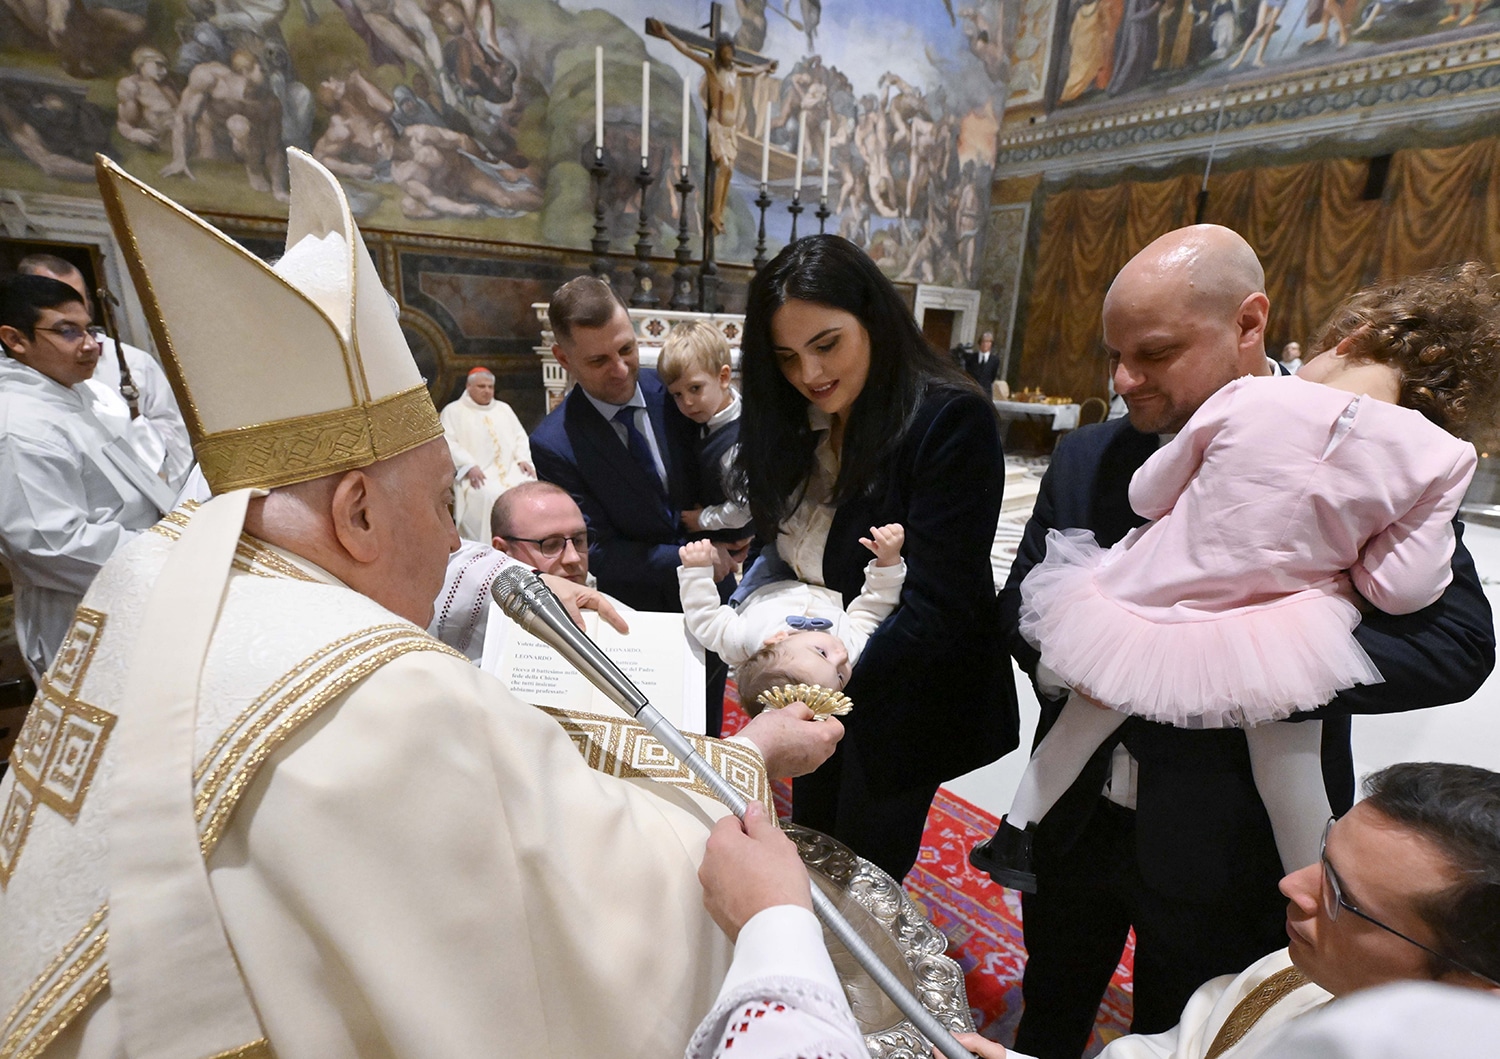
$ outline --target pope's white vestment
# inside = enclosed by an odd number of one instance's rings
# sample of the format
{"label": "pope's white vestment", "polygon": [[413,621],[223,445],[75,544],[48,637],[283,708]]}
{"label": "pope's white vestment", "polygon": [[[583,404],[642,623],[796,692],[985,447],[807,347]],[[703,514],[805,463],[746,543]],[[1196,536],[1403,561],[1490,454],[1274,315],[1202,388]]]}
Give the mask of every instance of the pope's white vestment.
{"label": "pope's white vestment", "polygon": [[[584,718],[569,735],[551,715],[521,703],[463,657],[309,563],[244,536],[197,688],[195,789],[200,834],[215,903],[267,1040],[279,1059],[498,1056],[679,1056],[730,964],[730,944],[704,912],[696,873],[708,829],[723,810],[696,790],[640,778],[652,756],[629,721]],[[0,1055],[123,1057],[119,1002],[108,987],[110,739],[147,595],[190,514],[179,510],[121,550],[94,582],[21,735],[13,767],[0,785],[0,1013]],[[573,740],[582,738],[612,762],[587,766]],[[730,747],[744,765],[765,783],[758,757]]]}
{"label": "pope's white vestment", "polygon": [[106,560],[126,541],[159,519],[173,495],[139,457],[122,421],[114,415],[108,396],[88,382],[70,388],[11,358],[0,355],[0,537],[0,555],[15,585],[16,633],[28,669],[38,683],[66,634],[76,606]]}
{"label": "pope's white vestment", "polygon": [[[519,465],[531,459],[528,436],[510,405],[496,399],[485,405],[478,405],[466,392],[442,410],[440,418],[459,475],[455,489],[455,518],[461,538],[477,541],[491,540],[490,515],[495,500],[502,492],[532,478]],[[475,466],[486,476],[480,487],[471,486],[462,476]]]}
{"label": "pope's white vestment", "polygon": [[127,343],[119,345],[138,391],[138,418],[129,420],[128,407],[120,393],[121,376],[115,339],[106,337],[100,340],[101,355],[90,382],[106,388],[120,398],[119,407],[133,433],[132,440],[141,456],[174,488],[181,488],[195,461],[188,430],[163,369],[148,352]]}

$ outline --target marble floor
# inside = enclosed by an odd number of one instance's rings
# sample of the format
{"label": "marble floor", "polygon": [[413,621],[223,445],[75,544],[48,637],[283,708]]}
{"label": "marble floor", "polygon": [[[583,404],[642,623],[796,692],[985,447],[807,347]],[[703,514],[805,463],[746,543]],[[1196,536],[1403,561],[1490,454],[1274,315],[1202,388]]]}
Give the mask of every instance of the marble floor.
{"label": "marble floor", "polygon": [[[1353,726],[1356,772],[1359,777],[1398,760],[1427,760],[1469,763],[1500,772],[1500,672],[1499,668],[1472,698],[1462,703],[1409,713],[1356,717]],[[1006,500],[992,556],[997,582],[1002,584],[1032,505],[1045,459],[1007,460]],[[1006,812],[1026,762],[1021,749],[996,762],[944,785],[951,793],[997,816]],[[1464,540],[1473,556],[1492,607],[1500,613],[1500,527],[1473,523],[1466,526]],[[1016,683],[1021,713],[1021,747],[1030,747],[1039,709],[1029,681],[1016,668]]]}

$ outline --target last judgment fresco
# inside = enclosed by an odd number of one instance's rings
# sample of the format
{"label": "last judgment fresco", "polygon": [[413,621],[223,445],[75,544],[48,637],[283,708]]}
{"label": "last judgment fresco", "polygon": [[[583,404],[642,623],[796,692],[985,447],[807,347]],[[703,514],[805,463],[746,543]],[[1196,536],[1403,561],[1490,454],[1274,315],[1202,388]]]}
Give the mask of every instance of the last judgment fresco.
{"label": "last judgment fresco", "polygon": [[[702,229],[705,151],[728,160],[716,246],[719,260],[748,262],[755,253],[762,173],[772,205],[765,216],[771,253],[791,234],[787,206],[800,185],[801,233],[811,230],[826,185],[827,227],[862,243],[893,279],[973,287],[1000,124],[1007,96],[1016,13],[999,0],[733,0],[721,9],[721,49],[708,39],[711,4],[676,0],[620,0],[600,6],[533,0],[0,0],[0,188],[91,195],[93,154],[100,152],[190,207],[248,216],[284,216],[287,145],[309,150],[339,176],[365,225],[539,245],[587,248],[593,230],[596,187],[590,175],[599,124],[608,172],[599,189],[614,250],[628,250],[641,213],[641,162],[652,176],[644,206],[660,254],[677,245],[686,80],[689,233],[696,253]],[[704,122],[717,58],[734,84],[734,110],[711,132]],[[650,35],[648,19],[668,31]]]}

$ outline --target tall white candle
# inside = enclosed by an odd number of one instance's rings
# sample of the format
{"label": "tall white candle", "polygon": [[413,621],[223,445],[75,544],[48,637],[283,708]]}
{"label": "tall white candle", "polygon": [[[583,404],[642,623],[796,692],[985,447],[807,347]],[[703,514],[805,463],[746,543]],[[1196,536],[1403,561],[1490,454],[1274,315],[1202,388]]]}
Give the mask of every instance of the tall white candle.
{"label": "tall white candle", "polygon": [[690,131],[690,88],[688,76],[683,76],[681,140],[681,167],[685,174],[689,167]]}
{"label": "tall white candle", "polygon": [[806,113],[799,116],[799,128],[795,167],[795,178],[794,191],[800,191],[803,179],[803,170],[805,153]]}
{"label": "tall white candle", "polygon": [[650,65],[649,60],[642,63],[642,120],[641,143],[641,156],[643,167],[647,162],[649,155],[650,93]]}
{"label": "tall white candle", "polygon": [[596,98],[595,131],[596,155],[602,155],[604,130],[603,77],[603,46],[596,46],[595,53],[595,90]]}
{"label": "tall white candle", "polygon": [[762,122],[762,150],[760,182],[763,186],[768,183],[769,155],[770,109],[769,105],[764,105],[763,109]]}
{"label": "tall white candle", "polygon": [[821,198],[826,200],[828,196],[829,183],[830,150],[831,128],[831,120],[826,118],[823,124],[822,180],[821,185]]}

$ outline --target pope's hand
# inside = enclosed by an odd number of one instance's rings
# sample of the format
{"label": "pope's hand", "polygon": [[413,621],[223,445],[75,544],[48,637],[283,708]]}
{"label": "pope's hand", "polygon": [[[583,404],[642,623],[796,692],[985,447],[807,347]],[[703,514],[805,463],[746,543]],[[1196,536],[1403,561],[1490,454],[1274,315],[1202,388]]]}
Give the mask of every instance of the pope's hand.
{"label": "pope's hand", "polygon": [[[953,1035],[959,1044],[981,1059],[1006,1059],[1007,1052],[1004,1047],[975,1033],[957,1033]],[[933,1053],[935,1059],[944,1059],[943,1055],[934,1046]]]}
{"label": "pope's hand", "polygon": [[844,727],[835,717],[816,722],[812,711],[803,703],[793,703],[782,709],[764,710],[737,733],[751,740],[760,751],[772,778],[796,777],[810,773],[830,757],[844,733]]}
{"label": "pope's hand", "polygon": [[732,815],[719,820],[709,837],[698,875],[704,890],[704,907],[732,942],[747,921],[759,912],[778,905],[795,905],[811,910],[810,879],[794,844],[767,815],[765,808],[758,802],[749,803],[743,823]]}
{"label": "pope's hand", "polygon": [[574,622],[580,629],[584,628],[581,610],[592,610],[598,613],[602,619],[622,634],[629,634],[628,625],[615,609],[609,599],[599,591],[551,574],[541,573],[540,577],[564,605]]}
{"label": "pope's hand", "polygon": [[484,485],[486,478],[480,467],[474,466],[469,469],[463,476],[471,488],[478,489]]}

